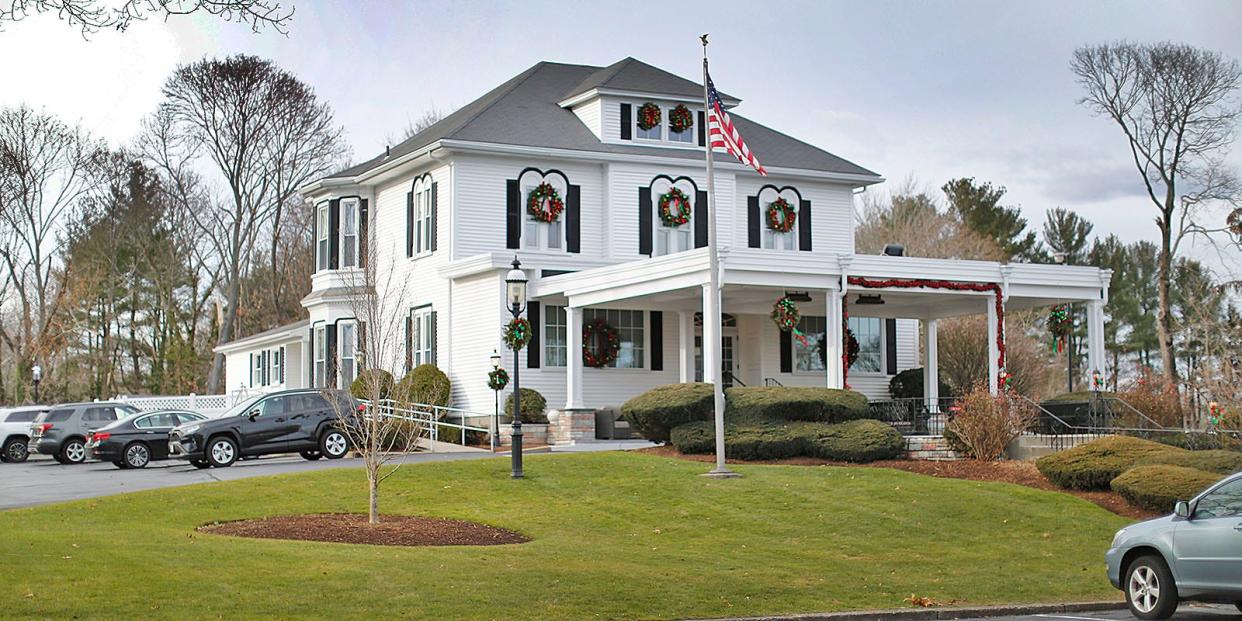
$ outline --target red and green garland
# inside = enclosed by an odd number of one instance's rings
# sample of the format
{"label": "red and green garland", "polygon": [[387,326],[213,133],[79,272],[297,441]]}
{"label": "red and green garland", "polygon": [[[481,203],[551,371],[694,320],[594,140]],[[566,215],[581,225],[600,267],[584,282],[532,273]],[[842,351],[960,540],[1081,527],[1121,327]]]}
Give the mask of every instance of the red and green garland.
{"label": "red and green garland", "polygon": [[790,332],[805,346],[809,343],[805,334],[798,329],[798,325],[800,321],[800,314],[796,305],[787,295],[777,300],[772,310],[771,317],[778,329],[784,332]]}
{"label": "red and green garland", "polygon": [[564,209],[564,203],[556,189],[550,183],[542,182],[528,194],[527,209],[529,214],[536,220],[547,223],[556,222]]}
{"label": "red and green garland", "polygon": [[615,361],[620,349],[620,340],[618,331],[603,319],[597,319],[584,323],[582,334],[582,356],[584,365],[595,368],[601,368]]}
{"label": "red and green garland", "polygon": [[776,200],[769,204],[766,213],[768,226],[771,230],[782,233],[789,233],[793,228],[796,222],[796,214],[792,205],[784,198],[778,197]]}
{"label": "red and green garland", "polygon": [[494,391],[500,391],[504,389],[509,382],[509,376],[506,370],[502,368],[497,368],[488,373],[488,387]]}
{"label": "red and green garland", "polygon": [[510,321],[506,326],[503,333],[503,339],[506,346],[511,350],[517,351],[523,348],[528,344],[532,337],[533,332],[531,324],[526,318],[519,317]]}
{"label": "red and green garland", "polygon": [[684,105],[678,104],[670,113],[670,129],[675,133],[680,134],[690,129],[693,125],[694,121],[692,112]]}
{"label": "red and green garland", "polygon": [[658,204],[660,218],[664,226],[671,227],[677,227],[689,222],[691,214],[691,204],[686,194],[676,187],[672,187],[660,197]]}
{"label": "red and green garland", "polygon": [[647,102],[638,108],[637,125],[644,130],[649,130],[660,125],[661,119],[661,109],[655,103]]}
{"label": "red and green garland", "polygon": [[1072,330],[1072,319],[1070,314],[1068,305],[1062,304],[1053,306],[1046,321],[1047,327],[1053,338],[1053,349],[1054,353],[1060,353],[1065,347],[1067,339]]}

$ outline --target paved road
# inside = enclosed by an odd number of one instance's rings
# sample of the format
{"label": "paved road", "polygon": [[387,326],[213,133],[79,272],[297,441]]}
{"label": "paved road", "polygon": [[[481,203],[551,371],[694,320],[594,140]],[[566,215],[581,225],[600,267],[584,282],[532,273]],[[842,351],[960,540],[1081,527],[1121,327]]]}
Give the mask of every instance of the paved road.
{"label": "paved road", "polygon": [[[1128,610],[1122,610],[1092,612],[1043,614],[997,617],[991,618],[987,621],[1138,621]],[[1188,602],[1181,605],[1176,614],[1172,617],[1172,621],[1228,621],[1242,616],[1236,607],[1229,605],[1211,605]]]}

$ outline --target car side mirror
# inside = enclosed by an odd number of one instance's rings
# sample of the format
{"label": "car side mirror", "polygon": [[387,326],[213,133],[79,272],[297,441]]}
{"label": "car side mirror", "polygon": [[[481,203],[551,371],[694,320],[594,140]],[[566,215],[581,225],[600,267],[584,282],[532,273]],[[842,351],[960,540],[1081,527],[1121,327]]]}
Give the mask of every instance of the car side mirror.
{"label": "car side mirror", "polygon": [[248,414],[248,418],[252,423],[260,414],[259,410],[255,409],[257,410],[253,410]]}
{"label": "car side mirror", "polygon": [[1182,518],[1189,518],[1191,514],[1190,505],[1185,501],[1176,501],[1174,511],[1175,516]]}

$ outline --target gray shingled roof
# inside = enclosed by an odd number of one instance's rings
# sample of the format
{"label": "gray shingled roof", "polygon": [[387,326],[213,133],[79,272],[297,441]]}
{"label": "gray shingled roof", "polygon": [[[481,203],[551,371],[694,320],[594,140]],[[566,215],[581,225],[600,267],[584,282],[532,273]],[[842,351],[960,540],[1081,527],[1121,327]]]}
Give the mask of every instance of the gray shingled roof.
{"label": "gray shingled roof", "polygon": [[[609,88],[675,95],[691,95],[702,90],[700,85],[628,57],[606,68],[545,62],[537,64],[410,138],[391,148],[391,152],[333,174],[327,178],[351,177],[443,139],[609,153],[702,159],[702,152],[686,149],[602,143],[571,111],[557,105],[567,97],[605,85]],[[730,115],[751,149],[766,167],[788,167],[840,173],[878,176],[873,172],[828,152],[749,120],[735,113]],[[737,161],[725,153],[715,153],[718,161]]]}

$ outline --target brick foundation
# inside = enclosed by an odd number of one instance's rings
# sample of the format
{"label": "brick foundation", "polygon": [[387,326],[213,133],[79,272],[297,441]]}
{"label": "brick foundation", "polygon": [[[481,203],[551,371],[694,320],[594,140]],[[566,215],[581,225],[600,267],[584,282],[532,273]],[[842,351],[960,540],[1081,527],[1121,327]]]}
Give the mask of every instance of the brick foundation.
{"label": "brick foundation", "polygon": [[581,442],[587,442],[595,439],[595,408],[574,408],[572,409],[561,409],[549,411],[548,416],[550,422],[549,429],[549,443],[559,445],[572,445]]}
{"label": "brick foundation", "polygon": [[[525,423],[522,425],[523,439],[523,447],[549,444],[549,431],[550,425],[546,424],[529,424]],[[511,438],[512,426],[508,424],[502,424],[500,428],[499,438],[501,446],[511,446]]]}

